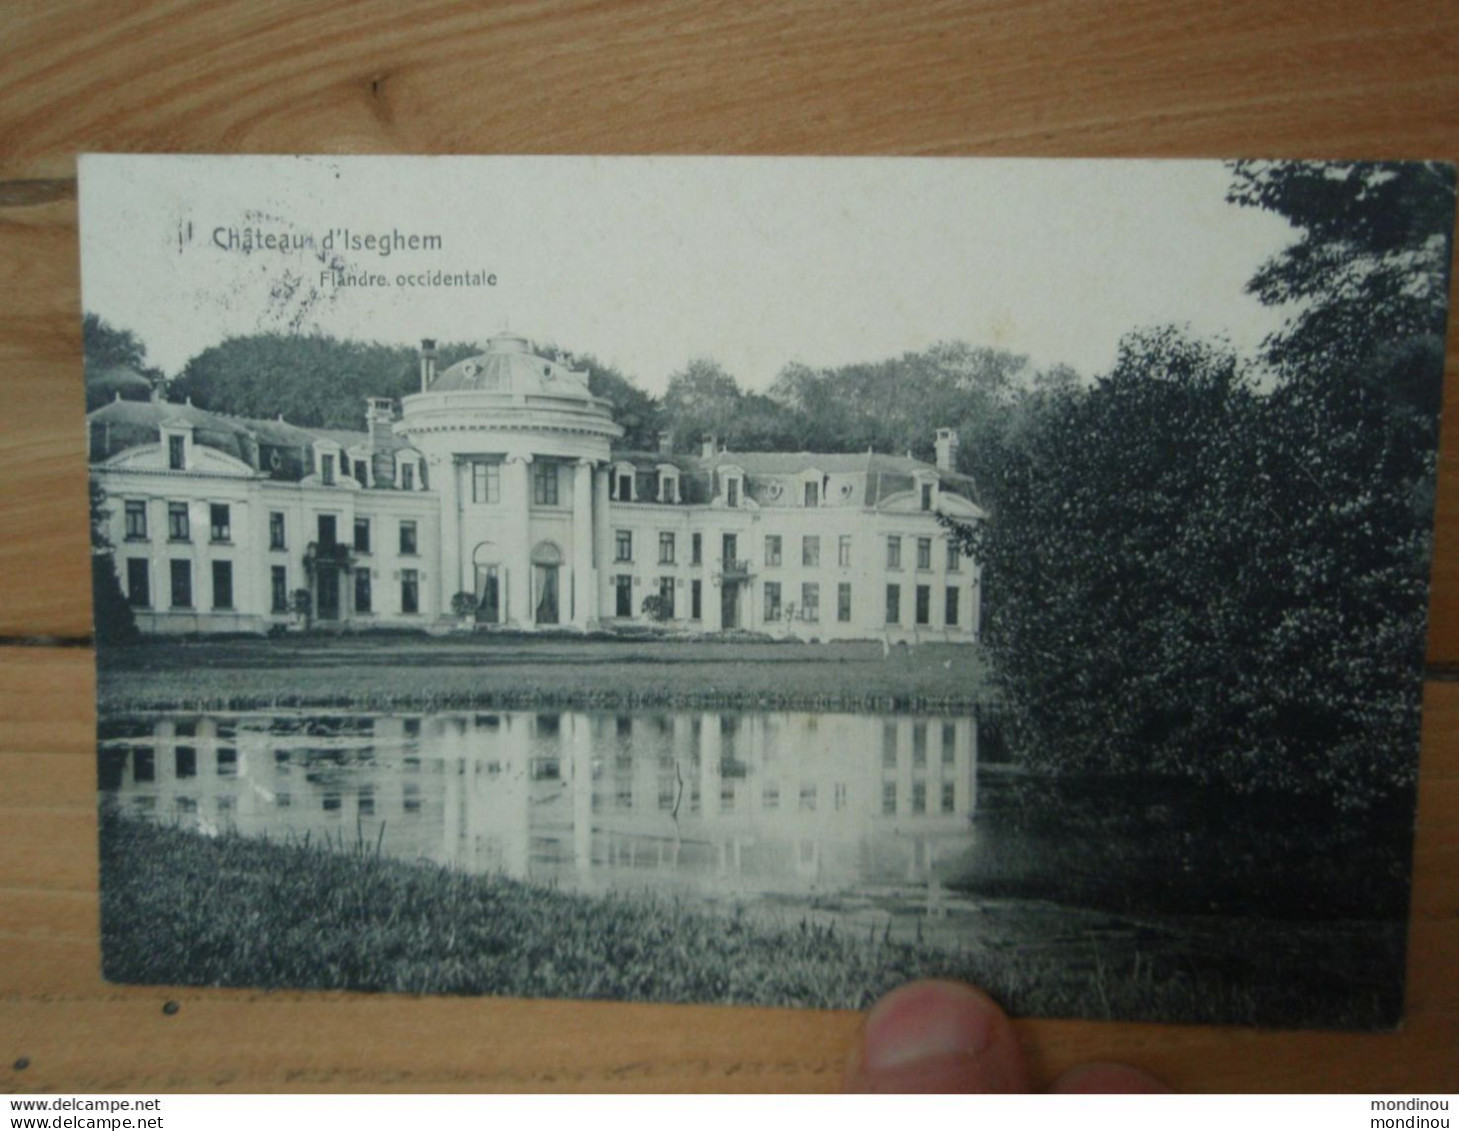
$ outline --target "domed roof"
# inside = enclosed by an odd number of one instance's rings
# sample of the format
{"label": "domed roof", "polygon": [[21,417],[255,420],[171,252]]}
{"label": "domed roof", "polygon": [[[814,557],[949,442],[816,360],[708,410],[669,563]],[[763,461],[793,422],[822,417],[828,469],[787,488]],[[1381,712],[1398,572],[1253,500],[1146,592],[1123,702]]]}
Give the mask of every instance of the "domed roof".
{"label": "domed roof", "polygon": [[536,354],[527,338],[503,331],[489,339],[485,353],[456,363],[439,374],[429,388],[431,392],[470,391],[554,395],[587,395],[588,375]]}

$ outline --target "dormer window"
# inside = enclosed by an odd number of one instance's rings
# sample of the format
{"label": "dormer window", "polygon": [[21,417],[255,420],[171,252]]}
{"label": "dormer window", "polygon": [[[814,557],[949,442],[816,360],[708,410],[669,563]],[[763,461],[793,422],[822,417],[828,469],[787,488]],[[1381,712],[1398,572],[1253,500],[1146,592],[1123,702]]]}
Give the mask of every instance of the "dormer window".
{"label": "dormer window", "polygon": [[170,470],[184,470],[185,464],[186,441],[184,436],[179,434],[168,435],[168,465]]}
{"label": "dormer window", "polygon": [[809,508],[813,508],[819,506],[819,484],[814,481],[807,481],[804,485],[804,505]]}
{"label": "dormer window", "polygon": [[323,454],[321,457],[321,479],[324,485],[331,486],[335,484],[335,456],[332,454]]}
{"label": "dormer window", "polygon": [[936,477],[929,473],[922,473],[917,475],[917,495],[919,509],[924,512],[930,512],[935,510],[939,503],[939,483]]}
{"label": "dormer window", "polygon": [[672,465],[660,464],[657,469],[658,473],[658,501],[665,504],[676,504],[679,500],[679,477],[678,468]]}
{"label": "dormer window", "polygon": [[400,482],[402,490],[411,491],[415,490],[415,467],[413,463],[402,463],[400,470]]}
{"label": "dormer window", "polygon": [[733,477],[726,480],[726,506],[733,508],[738,507],[739,503],[740,489],[740,479],[737,477]]}
{"label": "dormer window", "polygon": [[634,466],[627,462],[621,462],[614,465],[611,472],[610,487],[610,496],[619,502],[634,502],[635,472]]}

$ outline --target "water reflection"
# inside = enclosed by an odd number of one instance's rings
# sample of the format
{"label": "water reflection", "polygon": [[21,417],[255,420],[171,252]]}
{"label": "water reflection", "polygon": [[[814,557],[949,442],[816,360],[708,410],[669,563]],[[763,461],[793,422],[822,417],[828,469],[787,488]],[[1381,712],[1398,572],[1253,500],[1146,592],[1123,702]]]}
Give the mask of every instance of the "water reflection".
{"label": "water reflection", "polygon": [[390,854],[587,890],[648,887],[704,894],[839,892],[935,883],[938,862],[967,847],[976,799],[977,727],[971,718],[697,711],[634,714],[511,712],[416,715],[332,715],[281,713],[208,716],[169,715],[102,722],[99,747],[100,786],[128,811],[197,828],[350,846],[359,840]]}

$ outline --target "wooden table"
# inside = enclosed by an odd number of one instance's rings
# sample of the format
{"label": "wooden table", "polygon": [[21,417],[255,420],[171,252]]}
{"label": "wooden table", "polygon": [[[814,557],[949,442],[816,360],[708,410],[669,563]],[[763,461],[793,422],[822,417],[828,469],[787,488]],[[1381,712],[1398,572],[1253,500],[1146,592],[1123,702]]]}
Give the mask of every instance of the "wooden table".
{"label": "wooden table", "polygon": [[[1459,5],[1415,0],[1329,2],[1004,0],[982,3],[585,3],[57,4],[13,1],[0,6],[0,350],[5,408],[0,430],[0,842],[0,1083],[9,1088],[159,1090],[832,1089],[858,1019],[851,1014],[380,996],[126,989],[104,985],[98,975],[92,676],[74,165],[78,151],[1256,156],[1459,159]],[[1269,1033],[1217,1028],[1032,1021],[1019,1026],[1042,1075],[1089,1057],[1132,1059],[1187,1090],[1459,1090],[1459,684],[1445,678],[1459,663],[1459,390],[1451,347],[1433,596],[1407,1021],[1400,1034]]]}

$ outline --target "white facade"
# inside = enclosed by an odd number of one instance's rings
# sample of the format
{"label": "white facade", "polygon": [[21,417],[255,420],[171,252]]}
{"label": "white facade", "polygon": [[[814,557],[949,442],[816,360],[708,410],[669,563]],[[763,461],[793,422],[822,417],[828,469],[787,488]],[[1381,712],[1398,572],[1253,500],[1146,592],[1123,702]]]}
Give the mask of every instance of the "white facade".
{"label": "white facade", "polygon": [[935,514],[981,519],[967,480],[951,470],[956,435],[938,433],[938,466],[881,454],[733,453],[707,448],[699,457],[618,451],[610,404],[589,393],[586,374],[534,354],[525,339],[505,334],[492,338],[485,353],[437,374],[430,342],[422,355],[422,392],[403,399],[398,421],[389,401],[370,400],[366,433],[344,433],[224,417],[182,405],[117,401],[91,413],[92,473],[107,494],[110,537],[122,586],[145,632],[264,632],[276,626],[453,628],[472,618],[479,629],[596,629],[637,622],[705,632],[748,631],[809,639],[924,638],[971,642],[977,638],[981,599],[977,563],[956,553]]}

